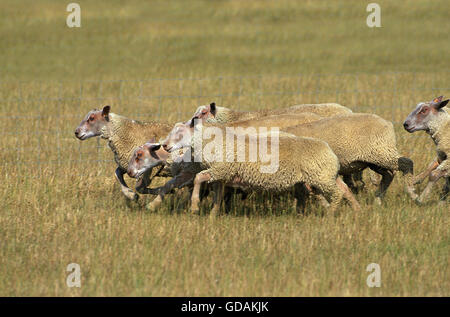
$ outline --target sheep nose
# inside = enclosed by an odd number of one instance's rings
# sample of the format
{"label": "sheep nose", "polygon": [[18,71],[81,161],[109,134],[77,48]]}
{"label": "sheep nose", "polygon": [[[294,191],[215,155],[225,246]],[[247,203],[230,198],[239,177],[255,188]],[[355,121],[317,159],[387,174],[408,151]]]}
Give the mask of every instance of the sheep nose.
{"label": "sheep nose", "polygon": [[75,133],[75,136],[78,136],[79,132],[77,128],[74,133]]}
{"label": "sheep nose", "polygon": [[409,127],[409,122],[405,121],[403,124],[403,127],[406,129],[410,128]]}
{"label": "sheep nose", "polygon": [[162,147],[165,148],[163,149],[167,151],[168,145],[166,144],[162,144]]}

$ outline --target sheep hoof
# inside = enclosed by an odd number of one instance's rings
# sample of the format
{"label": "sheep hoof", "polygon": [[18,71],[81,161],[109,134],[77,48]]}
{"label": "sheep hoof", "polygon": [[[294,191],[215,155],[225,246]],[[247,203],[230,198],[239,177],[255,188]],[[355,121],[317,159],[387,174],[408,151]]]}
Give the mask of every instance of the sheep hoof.
{"label": "sheep hoof", "polygon": [[217,208],[213,208],[210,213],[210,218],[213,219],[217,217],[219,213],[218,209]]}
{"label": "sheep hoof", "polygon": [[190,211],[191,214],[194,215],[199,215],[199,209],[197,208],[191,208]]}
{"label": "sheep hoof", "polygon": [[159,196],[158,195],[155,199],[146,205],[146,209],[151,212],[155,212],[159,206],[160,206],[162,202],[162,198]]}
{"label": "sheep hoof", "polygon": [[138,201],[139,197],[139,195],[138,195],[131,190],[126,190],[128,191],[123,191],[123,193],[129,200],[134,201]]}
{"label": "sheep hoof", "polygon": [[444,200],[440,200],[438,203],[438,207],[441,208],[445,206],[446,206],[446,201]]}
{"label": "sheep hoof", "polygon": [[421,201],[420,197],[417,198],[413,201],[417,204],[415,205],[422,206],[423,205],[422,200]]}
{"label": "sheep hoof", "polygon": [[380,197],[376,197],[375,200],[375,204],[380,205],[378,206],[382,205],[382,201]]}
{"label": "sheep hoof", "polygon": [[414,200],[418,199],[419,196],[416,194],[415,189],[415,188],[411,186],[407,186],[406,190],[409,195],[410,196],[412,200]]}
{"label": "sheep hoof", "polygon": [[153,205],[153,202],[150,203],[146,205],[146,210],[150,212],[155,212],[157,208],[157,205],[156,207],[154,203]]}

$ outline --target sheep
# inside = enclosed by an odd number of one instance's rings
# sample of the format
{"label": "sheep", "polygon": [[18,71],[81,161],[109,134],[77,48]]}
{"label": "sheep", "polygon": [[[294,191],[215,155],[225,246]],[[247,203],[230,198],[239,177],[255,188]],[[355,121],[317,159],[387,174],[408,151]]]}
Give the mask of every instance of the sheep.
{"label": "sheep", "polygon": [[408,158],[399,156],[396,145],[396,137],[392,123],[385,120],[374,114],[355,113],[350,115],[341,115],[313,122],[292,127],[285,128],[284,131],[291,133],[297,136],[316,138],[327,142],[339,159],[340,165],[339,174],[344,175],[344,181],[352,174],[368,167],[372,170],[381,175],[382,179],[376,193],[376,201],[379,205],[394,177],[394,173],[399,170],[407,177],[407,184],[406,188],[408,193],[413,200],[417,197],[412,184],[413,170],[413,162]]}
{"label": "sheep", "polygon": [[[302,185],[306,184],[323,194],[330,204],[330,209],[335,210],[344,195],[351,203],[354,209],[359,210],[359,205],[344,183],[338,178],[339,162],[336,156],[326,143],[316,139],[299,137],[282,132],[249,134],[248,140],[244,135],[232,131],[231,138],[244,136],[244,142],[236,146],[231,146],[226,142],[219,143],[217,135],[212,145],[217,146],[213,155],[206,158],[203,154],[201,164],[204,169],[195,176],[191,202],[191,212],[198,212],[199,195],[200,185],[204,182],[213,183],[215,187],[214,207],[211,212],[211,217],[218,213],[222,199],[224,185],[234,186],[248,190],[282,192],[294,187],[298,205],[300,205],[301,201]],[[187,147],[194,151],[206,151],[206,146],[202,147],[204,127],[219,130],[219,135],[230,132],[229,127],[218,125],[202,125],[200,120],[193,120],[190,125],[185,124],[175,127],[166,139],[164,145],[168,152]],[[262,138],[270,144],[272,155],[278,155],[277,167],[267,172],[263,172],[263,160],[261,156],[254,161],[233,160],[251,147],[257,139],[261,142]]]}
{"label": "sheep", "polygon": [[349,109],[336,103],[318,104],[310,104],[298,105],[287,108],[270,110],[263,110],[251,112],[236,111],[228,108],[216,106],[214,102],[208,105],[199,106],[195,112],[191,120],[195,118],[200,119],[204,119],[208,122],[226,123],[260,118],[265,116],[272,115],[307,113],[313,113],[322,117],[328,117],[340,114],[349,114],[353,112]]}
{"label": "sheep", "polygon": [[305,104],[297,105],[287,108],[287,111],[292,113],[307,112],[316,114],[322,117],[330,117],[343,114],[349,114],[353,113],[352,110],[339,104],[335,103],[327,103],[323,104]]}
{"label": "sheep", "polygon": [[[169,174],[174,177],[164,184],[166,185],[157,188],[149,189],[150,193],[158,196],[145,207],[150,211],[154,211],[162,202],[165,195],[175,188],[181,188],[192,183],[193,179],[197,173],[202,170],[200,164],[186,158],[190,153],[190,151],[181,152],[179,151],[170,153],[164,150],[160,143],[154,143],[154,141],[150,141],[136,148],[129,161],[127,172],[130,177],[139,178],[154,167],[161,166],[170,170]],[[177,123],[176,126],[182,123]]]}
{"label": "sheep", "polygon": [[[272,110],[264,110],[257,112],[245,112],[235,111],[228,108],[218,107],[214,102],[209,105],[199,106],[191,119],[187,123],[195,119],[201,119],[205,122],[214,123],[238,123],[244,126],[253,126],[253,120],[257,120],[263,123],[261,120],[265,120],[266,126],[274,125],[282,129],[290,126],[317,121],[323,118],[328,117],[345,114],[349,115],[353,113],[350,109],[335,103],[321,104],[310,104],[298,105],[287,108]],[[362,170],[345,176],[344,180],[349,187],[356,193],[363,189],[365,185],[362,179]],[[375,180],[373,183],[380,183]],[[279,113],[277,116],[275,113]],[[276,119],[279,119],[277,123]]]}
{"label": "sheep", "polygon": [[[130,160],[127,173],[131,177],[139,177],[151,169],[158,166],[164,166],[170,170],[169,174],[174,176],[165,185],[160,187],[148,190],[153,194],[158,196],[145,207],[148,211],[154,211],[159,207],[163,200],[165,195],[170,192],[175,188],[181,188],[185,186],[192,188],[194,176],[202,170],[200,163],[193,161],[190,151],[178,151],[170,153],[164,150],[161,144],[150,141],[136,148]],[[230,188],[226,188],[227,190],[225,197],[225,201],[229,207],[231,195],[233,190]],[[242,195],[242,200],[246,196],[243,191],[236,191]],[[205,197],[208,193],[208,187],[203,193]],[[181,123],[177,123],[176,125],[184,125]]]}
{"label": "sheep", "polygon": [[[152,159],[159,154],[154,152],[154,157],[147,157],[147,163],[148,161],[147,168],[142,160],[141,167],[144,170],[148,169],[149,164],[153,166],[153,164],[164,165],[170,167],[170,174],[174,176],[175,178],[169,181],[163,187],[152,189],[148,189],[153,193],[158,193],[158,197],[154,199],[151,203],[145,207],[149,210],[154,211],[157,206],[159,206],[162,201],[163,197],[175,187],[179,188],[186,184],[189,177],[193,180],[195,174],[199,172],[197,164],[182,162],[177,162],[173,163],[173,159],[168,161],[164,155],[160,162],[155,161]],[[271,126],[284,127],[290,126],[302,123],[306,123],[322,119],[321,117],[312,113],[298,113],[300,114],[284,115],[273,115],[264,117],[254,120],[246,120],[238,121],[228,124],[231,126],[243,128],[252,127],[267,127]],[[128,174],[132,178],[137,172],[136,166],[132,166],[137,158],[136,156],[150,153],[156,145],[151,142],[143,145],[141,149],[143,153],[136,149],[135,154],[130,161],[129,165]],[[174,128],[181,127],[185,124],[183,123],[177,123]],[[182,184],[179,184],[180,180]]]}
{"label": "sheep", "polygon": [[443,100],[443,95],[428,102],[422,102],[417,105],[414,111],[409,114],[405,120],[403,125],[405,130],[410,133],[422,130],[427,132],[431,137],[437,147],[437,157],[435,161],[431,163],[427,170],[416,178],[414,183],[420,183],[425,177],[429,175],[429,182],[421,194],[417,199],[417,203],[422,203],[429,194],[433,186],[441,177],[445,177],[446,181],[442,194],[440,198],[440,203],[444,203],[450,191],[450,115],[443,107],[447,105],[449,99]]}
{"label": "sheep", "polygon": [[[264,110],[252,112],[247,112],[237,111],[227,108],[217,106],[214,102],[208,105],[199,106],[192,117],[189,122],[196,118],[205,120],[206,122],[213,123],[227,123],[239,121],[247,121],[253,119],[260,119],[266,116],[282,115],[286,118],[292,115],[303,115],[308,116],[317,115],[315,120],[312,116],[309,122],[316,121],[322,118],[345,114],[349,115],[353,113],[351,109],[335,103],[313,104],[307,104],[297,105],[286,108],[270,110]],[[345,181],[350,187],[352,191],[357,192],[364,188],[364,183],[362,179],[362,171],[353,174],[353,179],[350,177],[346,177]],[[296,124],[308,123],[307,119],[298,118],[300,121]],[[283,127],[293,126],[293,124],[287,122],[283,123]],[[294,118],[289,118],[290,122],[295,123]]]}
{"label": "sheep", "polygon": [[[139,196],[130,189],[126,183],[123,177],[127,170],[130,158],[135,147],[140,145],[152,138],[159,138],[167,134],[171,130],[171,126],[165,123],[151,122],[139,122],[110,112],[111,107],[108,105],[101,110],[94,109],[87,114],[75,131],[75,136],[80,140],[85,140],[92,137],[99,136],[107,140],[110,148],[113,152],[115,161],[118,166],[115,172],[116,178],[120,184],[122,193],[128,198],[132,200],[137,200]],[[137,193],[145,194],[150,193],[147,187],[151,180],[150,176],[154,176],[160,171],[155,171],[149,170],[146,174],[141,176],[137,181],[136,186]]]}
{"label": "sheep", "polygon": [[281,129],[283,128],[316,121],[323,119],[316,114],[307,112],[303,113],[284,114],[276,115],[271,115],[260,117],[256,119],[251,119],[235,121],[230,122],[225,125],[229,126],[240,127],[244,128],[251,127],[277,127]]}

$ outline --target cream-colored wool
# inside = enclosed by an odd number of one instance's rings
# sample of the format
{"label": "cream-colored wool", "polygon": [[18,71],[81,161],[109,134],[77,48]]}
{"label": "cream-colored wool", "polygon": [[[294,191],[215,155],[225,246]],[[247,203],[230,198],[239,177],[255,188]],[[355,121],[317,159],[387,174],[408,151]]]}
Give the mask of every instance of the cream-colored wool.
{"label": "cream-colored wool", "polygon": [[283,128],[316,121],[323,119],[319,115],[312,113],[306,112],[304,113],[285,114],[275,115],[270,115],[261,117],[256,119],[248,120],[244,120],[234,121],[226,124],[227,126],[240,127],[244,128],[251,127],[266,127],[269,129],[273,127]]}
{"label": "cream-colored wool", "polygon": [[[285,128],[284,131],[300,136],[316,138],[327,142],[339,159],[340,167],[339,173],[343,175],[355,173],[366,167],[377,169],[381,168],[392,173],[399,170],[408,175],[408,183],[409,189],[412,185],[413,162],[410,159],[400,156],[397,149],[395,132],[392,123],[385,120],[374,114],[370,114],[355,113],[348,115],[341,115],[313,122],[292,127]],[[386,188],[380,188],[381,192],[376,196],[382,196]],[[388,183],[382,186],[389,186],[390,180]]]}
{"label": "cream-colored wool", "polygon": [[[262,173],[260,167],[268,163],[261,162],[259,156],[256,162],[235,162],[227,162],[223,160],[202,161],[203,172],[211,175],[210,182],[219,181],[228,186],[236,186],[246,190],[263,190],[279,192],[287,190],[295,185],[304,183],[321,192],[330,203],[332,209],[336,208],[344,193],[337,187],[336,180],[339,168],[339,163],[337,157],[326,143],[316,139],[304,137],[297,137],[293,135],[281,132],[279,136],[279,152],[278,169],[273,173]],[[244,149],[236,146],[232,149],[228,148],[223,141],[223,157],[237,157],[237,152],[248,151],[249,147],[249,138],[245,138]],[[201,139],[200,132],[193,137],[193,146],[200,146]],[[271,149],[271,138],[267,137],[267,148]],[[225,126],[221,128],[225,136]],[[202,127],[207,127],[212,125],[206,124]],[[220,124],[214,126],[220,128]]]}
{"label": "cream-colored wool", "polygon": [[[274,115],[262,117],[254,120],[242,120],[229,123],[225,126],[232,127],[239,127],[243,128],[256,127],[254,128],[262,127],[266,127],[269,129],[272,127],[282,128],[300,124],[305,123],[316,121],[321,119],[321,117],[315,114],[311,113],[298,113],[300,114],[284,115]],[[182,172],[191,172],[195,171],[194,175],[202,170],[198,163],[180,162],[174,162],[171,160],[166,161],[166,166],[170,166],[171,174],[175,176]]]}
{"label": "cream-colored wool", "polygon": [[165,123],[153,122],[141,122],[134,120],[112,113],[108,114],[109,120],[108,124],[103,128],[101,137],[108,140],[108,144],[112,151],[113,151],[115,160],[119,167],[125,171],[128,169],[129,162],[135,148],[145,143],[154,137],[156,141],[165,136],[171,131],[171,126]]}
{"label": "cream-colored wool", "polygon": [[[446,181],[440,198],[441,202],[445,201],[450,191],[450,116],[445,109],[441,109],[438,113],[438,116],[428,124],[429,130],[428,132],[437,146],[437,150],[438,162],[440,162],[436,169],[444,177]],[[429,193],[433,185],[439,178],[435,179],[435,177],[430,175],[429,182],[419,198],[418,202],[422,202]]]}
{"label": "cream-colored wool", "polygon": [[[284,115],[275,115],[267,116],[253,120],[241,120],[226,124],[229,127],[239,127],[243,128],[254,127],[256,128],[261,127],[266,127],[269,129],[272,127],[282,128],[295,125],[316,121],[321,119],[321,117],[312,113],[298,113],[300,114]],[[182,162],[175,162],[172,160],[167,160],[165,164],[166,166],[163,171],[165,172],[170,168],[170,175],[176,176],[182,172],[195,174],[202,170],[198,163]]]}
{"label": "cream-colored wool", "polygon": [[439,113],[438,117],[429,123],[429,133],[437,147],[437,153],[438,157],[441,162],[439,168],[446,170],[450,173],[450,116],[446,110],[442,109]]}
{"label": "cream-colored wool", "polygon": [[[437,181],[442,177],[444,177],[446,181],[440,198],[440,203],[444,203],[450,191],[450,116],[445,108],[442,107],[440,103],[443,102],[448,103],[448,100],[442,101],[443,95],[428,103],[428,105],[432,105],[434,109],[428,115],[424,125],[423,122],[424,118],[419,118],[419,130],[424,130],[430,135],[437,147],[437,157],[427,169],[415,177],[414,184],[420,183],[425,177],[429,176],[428,183],[420,195],[417,199],[417,203],[422,203],[426,197],[430,194],[432,188]],[[411,133],[416,130],[411,131],[411,119],[413,122],[413,128],[416,129],[418,127],[415,127],[418,114],[422,113],[423,107],[419,108],[424,103],[420,103],[412,113],[410,113],[404,123],[405,129]],[[435,105],[438,101],[440,104]]]}
{"label": "cream-colored wool", "polygon": [[[307,113],[313,113],[322,117],[328,117],[340,114],[348,114],[353,112],[349,109],[336,103],[326,103],[324,104],[310,104],[298,105],[286,108],[270,110],[263,110],[250,112],[238,111],[223,107],[216,106],[216,112],[215,117],[207,119],[207,122],[214,123],[214,122],[221,123],[226,123],[236,121],[240,121],[260,118],[265,116],[274,115],[283,115]],[[198,112],[202,106],[197,109]]]}
{"label": "cream-colored wool", "polygon": [[353,113],[352,110],[339,104],[335,103],[326,103],[324,104],[306,104],[296,105],[288,108],[287,112],[297,113],[301,113],[306,112],[313,113],[322,117],[330,117],[343,114],[349,114]]}

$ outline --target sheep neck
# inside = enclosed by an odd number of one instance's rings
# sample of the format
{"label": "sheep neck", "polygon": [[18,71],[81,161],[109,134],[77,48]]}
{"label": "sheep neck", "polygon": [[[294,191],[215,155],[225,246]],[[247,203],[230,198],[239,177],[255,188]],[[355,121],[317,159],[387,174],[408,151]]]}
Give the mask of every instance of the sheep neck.
{"label": "sheep neck", "polygon": [[436,144],[438,143],[442,136],[441,134],[442,134],[441,128],[447,125],[450,121],[450,115],[444,110],[440,110],[435,118],[429,122],[428,127],[427,133],[428,133]]}

